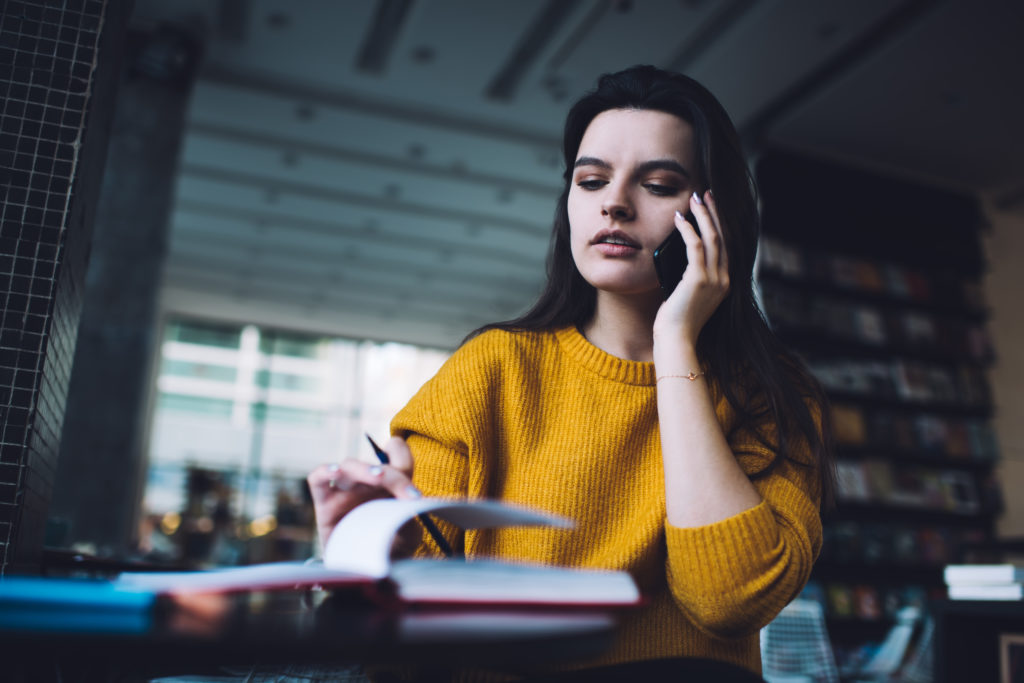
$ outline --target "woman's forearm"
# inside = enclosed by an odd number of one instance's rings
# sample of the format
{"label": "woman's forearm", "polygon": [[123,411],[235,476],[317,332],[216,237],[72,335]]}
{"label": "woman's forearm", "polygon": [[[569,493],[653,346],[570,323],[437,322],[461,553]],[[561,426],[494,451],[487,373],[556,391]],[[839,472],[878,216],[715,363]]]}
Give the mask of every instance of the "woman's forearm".
{"label": "woman's forearm", "polygon": [[683,528],[701,526],[722,520],[755,506],[761,501],[761,497],[741,468],[724,435],[716,416],[706,375],[690,380],[687,375],[700,372],[697,355],[691,344],[656,342],[654,354],[657,371],[657,401],[664,468],[667,518],[671,525]]}

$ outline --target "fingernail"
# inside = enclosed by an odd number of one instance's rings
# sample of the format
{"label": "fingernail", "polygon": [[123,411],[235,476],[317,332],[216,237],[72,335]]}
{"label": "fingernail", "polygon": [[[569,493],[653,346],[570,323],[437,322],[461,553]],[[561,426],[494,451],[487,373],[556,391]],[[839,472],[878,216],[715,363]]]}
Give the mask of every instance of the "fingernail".
{"label": "fingernail", "polygon": [[714,199],[714,195],[712,190],[710,189],[708,189],[707,193],[710,198],[713,199]]}
{"label": "fingernail", "polygon": [[407,495],[411,498],[421,498],[422,494],[420,490],[413,485],[409,484],[405,490]]}
{"label": "fingernail", "polygon": [[703,204],[703,201],[700,196],[697,192],[693,192],[691,196],[693,200],[696,204],[701,205]]}
{"label": "fingernail", "polygon": [[340,466],[335,463],[331,463],[333,464],[329,464],[327,468],[329,472],[335,472],[339,470]]}
{"label": "fingernail", "polygon": [[676,218],[680,219],[684,219],[684,216],[682,212],[676,209],[675,214]]}
{"label": "fingernail", "polygon": [[383,468],[378,465],[373,465],[369,467],[368,472],[373,477],[380,476],[383,472]]}

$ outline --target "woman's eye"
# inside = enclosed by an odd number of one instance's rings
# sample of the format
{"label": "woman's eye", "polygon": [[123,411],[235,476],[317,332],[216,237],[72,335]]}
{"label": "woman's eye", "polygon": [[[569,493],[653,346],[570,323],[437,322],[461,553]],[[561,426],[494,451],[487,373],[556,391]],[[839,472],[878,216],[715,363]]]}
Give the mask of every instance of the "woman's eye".
{"label": "woman's eye", "polygon": [[577,182],[577,185],[581,188],[585,190],[596,190],[605,185],[606,183],[605,181],[597,179],[585,179]]}
{"label": "woman's eye", "polygon": [[659,183],[647,183],[643,185],[648,191],[657,196],[676,196],[680,191],[674,186],[658,184]]}

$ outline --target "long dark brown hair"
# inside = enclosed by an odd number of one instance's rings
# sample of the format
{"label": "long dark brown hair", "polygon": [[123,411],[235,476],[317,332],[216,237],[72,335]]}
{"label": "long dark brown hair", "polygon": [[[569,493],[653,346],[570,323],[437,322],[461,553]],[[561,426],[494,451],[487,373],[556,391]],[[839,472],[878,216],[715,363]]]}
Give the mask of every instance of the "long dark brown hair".
{"label": "long dark brown hair", "polygon": [[729,257],[730,291],[698,336],[697,351],[706,370],[739,417],[735,429],[752,428],[767,445],[784,455],[804,449],[791,447],[794,440],[808,444],[820,468],[822,506],[830,506],[834,499],[835,472],[829,408],[821,387],[794,355],[781,344],[766,322],[754,295],[753,274],[760,226],[756,188],[735,129],[726,111],[709,91],[690,77],[644,65],[601,76],[596,88],[577,101],[568,113],[563,135],[564,187],[557,204],[548,256],[546,285],[534,306],[517,319],[485,325],[469,335],[468,339],[486,330],[549,330],[572,325],[582,328],[595,314],[596,290],[582,277],[572,257],[567,205],[575,159],[585,130],[598,114],[613,109],[653,110],[672,114],[689,123],[694,133],[696,176],[713,190],[723,228],[724,245]]}

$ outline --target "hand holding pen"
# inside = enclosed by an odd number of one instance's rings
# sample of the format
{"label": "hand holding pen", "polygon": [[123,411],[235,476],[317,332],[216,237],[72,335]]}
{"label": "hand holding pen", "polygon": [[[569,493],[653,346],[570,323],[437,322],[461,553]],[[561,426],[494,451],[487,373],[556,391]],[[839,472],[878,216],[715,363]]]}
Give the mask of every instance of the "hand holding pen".
{"label": "hand holding pen", "polygon": [[[419,520],[446,557],[453,557],[453,551],[444,536],[428,515],[422,513],[417,516]],[[376,444],[372,438],[367,434],[367,438],[377,457],[382,464],[389,464],[390,460],[388,454]]]}
{"label": "hand holding pen", "polygon": [[[306,477],[313,503],[319,539],[323,547],[338,521],[355,507],[370,500],[388,497],[407,499],[419,498],[421,494],[413,484],[411,478],[413,463],[412,455],[403,439],[393,438],[388,443],[386,452],[370,440],[380,464],[373,464],[354,459],[348,459],[338,463],[320,465]],[[431,522],[427,529],[436,539],[443,552],[450,553],[450,549],[435,526]]]}

